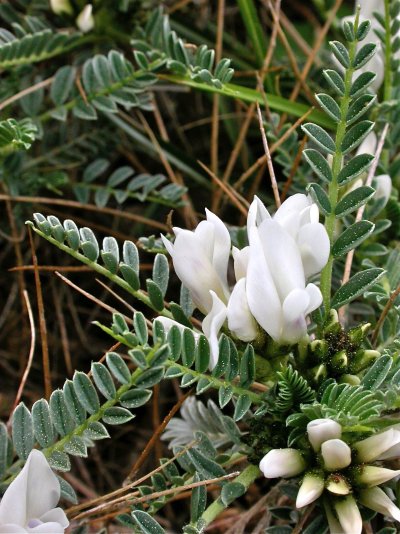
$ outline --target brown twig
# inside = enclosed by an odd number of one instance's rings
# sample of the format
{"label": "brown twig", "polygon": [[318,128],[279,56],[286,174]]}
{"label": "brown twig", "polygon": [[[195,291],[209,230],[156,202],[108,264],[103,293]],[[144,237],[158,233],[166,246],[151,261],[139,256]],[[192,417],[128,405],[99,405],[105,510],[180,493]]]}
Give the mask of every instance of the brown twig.
{"label": "brown twig", "polygon": [[20,99],[36,91],[49,85],[54,81],[54,76],[49,78],[41,81],[17,93],[5,100],[0,103],[0,111],[7,107],[7,106]]}
{"label": "brown twig", "polygon": [[[297,128],[308,116],[314,109],[313,106],[289,128],[285,132],[275,143],[271,145],[270,150],[271,155],[280,147]],[[237,190],[237,189],[243,185],[250,176],[264,164],[267,162],[267,158],[265,154],[258,158],[254,164],[245,171],[233,185],[233,188]]]}
{"label": "brown twig", "polygon": [[[26,367],[21,380],[12,409],[10,413],[12,414],[19,403],[21,399],[24,388],[32,365],[34,355],[36,339],[36,335],[34,319],[32,309],[27,291],[25,289],[23,292],[24,300],[27,310],[30,326],[31,336],[31,340],[29,353],[27,362]],[[11,422],[11,415],[7,425],[8,427]]]}
{"label": "brown twig", "polygon": [[136,474],[145,461],[154,445],[156,441],[164,430],[167,425],[172,418],[177,412],[180,408],[185,400],[189,397],[192,392],[191,388],[185,395],[180,398],[170,411],[165,417],[162,422],[146,445],[139,457],[131,469],[126,479],[126,482],[129,483]]}
{"label": "brown twig", "polygon": [[37,298],[37,303],[39,319],[39,326],[41,338],[43,369],[45,392],[45,397],[49,399],[52,391],[50,365],[49,353],[48,346],[47,329],[45,317],[45,310],[44,306],[41,282],[38,267],[38,263],[33,238],[31,229],[28,228],[29,237],[33,263],[35,267],[34,274]]}
{"label": "brown twig", "polygon": [[87,298],[101,307],[112,313],[116,313],[117,312],[122,315],[127,322],[131,324],[133,322],[131,318],[123,314],[117,309],[106,304],[102,301],[86,291],[61,274],[60,272],[56,271],[55,274],[60,278],[67,284],[72,287]]}
{"label": "brown twig", "polygon": [[43,204],[64,206],[77,209],[105,213],[137,222],[159,229],[163,231],[168,231],[168,227],[166,225],[154,220],[135,214],[107,207],[101,207],[91,204],[87,204],[76,201],[61,199],[42,197],[19,196],[15,196],[0,194],[0,200],[11,200],[15,202],[31,203],[39,203]]}
{"label": "brown twig", "polygon": [[210,176],[218,185],[222,189],[223,189],[231,201],[233,205],[235,205],[243,215],[247,216],[247,209],[243,205],[244,203],[247,207],[248,205],[247,201],[240,196],[238,197],[238,193],[232,190],[231,185],[224,183],[205,165],[199,160],[198,163]]}
{"label": "brown twig", "polygon": [[162,470],[188,451],[195,445],[197,444],[197,441],[192,441],[175,455],[170,458],[164,463],[145,475],[131,483],[115,490],[108,494],[93,498],[89,501],[84,502],[73,506],[66,510],[66,514],[70,517],[75,513],[80,511],[85,508],[87,508],[120,495],[141,484],[154,475]]}
{"label": "brown twig", "polygon": [[373,332],[371,342],[373,347],[375,346],[381,327],[386,317],[394,303],[396,299],[400,294],[400,285],[391,294],[388,301],[385,306],[380,316]]}
{"label": "brown twig", "polygon": [[263,124],[263,120],[259,104],[257,102],[257,111],[261,135],[264,149],[268,168],[269,173],[273,192],[276,206],[279,208],[281,204],[278,186],[270,152],[266,135],[265,130]]}

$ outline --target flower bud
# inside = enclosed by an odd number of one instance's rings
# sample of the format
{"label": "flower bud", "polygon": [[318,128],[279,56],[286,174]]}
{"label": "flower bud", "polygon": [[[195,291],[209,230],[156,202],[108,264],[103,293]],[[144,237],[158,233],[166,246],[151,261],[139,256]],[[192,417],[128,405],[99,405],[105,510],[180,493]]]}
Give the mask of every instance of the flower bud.
{"label": "flower bud", "polygon": [[392,181],[390,176],[386,174],[375,176],[376,187],[375,200],[383,199],[383,206],[385,206],[390,198],[392,187]]}
{"label": "flower bud", "polygon": [[331,471],[339,470],[348,467],[351,463],[351,450],[349,446],[343,441],[339,439],[331,439],[324,442],[321,447],[321,452],[324,462],[325,468]]}
{"label": "flower bud", "polygon": [[298,450],[290,448],[284,449],[273,449],[266,454],[260,462],[259,467],[266,478],[276,478],[280,477],[287,478],[293,477],[298,475],[305,469],[306,465],[304,460],[301,454]]}
{"label": "flower bud", "polygon": [[397,521],[400,521],[400,510],[391,500],[382,489],[376,487],[365,490],[362,490],[359,495],[359,499],[360,503],[369,508],[377,512],[387,516],[391,517]]}
{"label": "flower bud", "polygon": [[334,370],[338,373],[342,372],[346,370],[347,370],[348,361],[348,357],[346,352],[345,350],[341,350],[334,354],[334,355],[331,360],[331,365]]}
{"label": "flower bud", "polygon": [[367,465],[362,468],[360,472],[356,474],[354,478],[358,484],[370,487],[376,486],[384,483],[399,475],[400,475],[400,470],[393,470],[375,466],[371,466]]}
{"label": "flower bud", "polygon": [[343,374],[340,376],[339,383],[344,383],[356,386],[360,385],[361,381],[359,377],[357,375],[346,373],[347,374]]}
{"label": "flower bud", "polygon": [[346,498],[339,500],[335,503],[335,508],[341,526],[345,534],[361,534],[362,530],[362,520],[361,515],[355,500],[352,496],[347,496]]}
{"label": "flower bud", "polygon": [[315,382],[319,383],[326,379],[328,374],[327,372],[326,365],[324,364],[320,364],[320,365],[313,367],[310,371],[312,377]]}
{"label": "flower bud", "polygon": [[301,508],[308,505],[313,502],[321,496],[324,490],[324,481],[323,477],[313,473],[307,473],[303,479],[301,486],[297,495],[296,504],[296,508]]}
{"label": "flower bud", "polygon": [[78,16],[76,20],[77,27],[84,33],[87,33],[93,29],[95,24],[94,18],[92,14],[93,8],[92,4],[87,4]]}
{"label": "flower bud", "polygon": [[354,358],[351,363],[350,368],[353,373],[357,373],[369,366],[380,356],[380,352],[372,349],[365,350],[359,350],[356,354]]}
{"label": "flower bud", "polygon": [[378,459],[392,447],[400,443],[400,431],[390,428],[389,429],[358,442],[354,444],[354,447],[357,452],[357,458],[359,462],[369,462]]}
{"label": "flower bud", "polygon": [[347,481],[344,477],[335,473],[330,475],[327,480],[326,486],[327,490],[334,494],[339,495],[348,495],[351,491],[351,487]]}
{"label": "flower bud", "polygon": [[317,451],[321,448],[321,444],[325,441],[341,437],[342,431],[341,425],[335,421],[327,418],[323,419],[316,419],[307,424],[307,428],[308,438],[314,450]]}
{"label": "flower bud", "polygon": [[320,359],[323,358],[328,355],[329,345],[327,341],[323,339],[319,339],[312,341],[310,344],[310,349],[313,355]]}
{"label": "flower bud", "polygon": [[64,13],[69,14],[69,15],[73,13],[73,10],[69,0],[50,0],[50,6],[53,12],[58,15]]}
{"label": "flower bud", "polygon": [[360,325],[349,330],[348,332],[348,336],[351,343],[360,345],[365,338],[368,332],[371,328],[371,323],[366,323],[361,325]]}

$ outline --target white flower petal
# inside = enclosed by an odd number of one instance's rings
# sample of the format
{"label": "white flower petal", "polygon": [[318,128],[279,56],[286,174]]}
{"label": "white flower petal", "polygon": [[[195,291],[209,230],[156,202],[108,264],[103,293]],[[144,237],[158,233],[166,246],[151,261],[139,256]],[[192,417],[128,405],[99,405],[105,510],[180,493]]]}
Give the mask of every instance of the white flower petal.
{"label": "white flower petal", "polygon": [[229,298],[229,293],[227,281],[227,273],[229,257],[230,257],[231,243],[230,235],[225,225],[218,216],[207,209],[206,210],[207,221],[213,224],[214,228],[214,239],[213,258],[212,262],[225,291],[225,296]]}
{"label": "white flower petal", "polygon": [[284,301],[282,309],[283,313],[283,324],[280,336],[280,341],[283,343],[296,343],[307,334],[306,312],[310,305],[310,297],[308,293],[305,289],[294,289],[287,297]]}
{"label": "white flower petal", "polygon": [[161,234],[161,238],[164,245],[164,246],[169,254],[173,257],[173,252],[174,248],[173,243],[166,238],[163,234]]}
{"label": "white flower petal", "polygon": [[303,472],[305,467],[305,463],[301,454],[298,450],[290,448],[284,449],[274,449],[270,451],[264,456],[260,462],[259,467],[266,478],[276,478],[280,477],[287,478],[296,476]]}
{"label": "white flower petal", "polygon": [[[7,489],[0,503],[0,523],[14,523],[23,526],[28,519],[32,518],[39,517],[56,506],[60,497],[60,486],[43,453],[37,450],[32,450],[28,457],[24,467]],[[37,491],[39,483],[41,490]]]}
{"label": "white flower petal", "polygon": [[399,475],[400,475],[400,470],[393,470],[380,467],[367,465],[363,467],[360,473],[357,477],[357,482],[361,483],[361,484],[370,486],[370,487],[379,485],[392,479]]}
{"label": "white flower petal", "polygon": [[[203,238],[199,239],[194,233],[187,230],[181,230],[176,237],[172,256],[175,272],[184,285],[189,289],[195,305],[205,314],[209,312],[212,305],[212,301],[209,291],[213,290],[220,298],[225,299],[224,289],[218,276],[202,244]],[[213,227],[208,223],[210,241],[214,239]]]}
{"label": "white flower petal", "polygon": [[0,525],[0,534],[18,534],[27,533],[26,529],[18,525],[9,523],[4,524]]}
{"label": "white flower petal", "polygon": [[212,307],[210,312],[204,319],[202,323],[202,329],[209,342],[211,355],[210,368],[213,369],[217,363],[219,354],[218,335],[227,315],[227,309],[225,305],[217,295],[212,291],[210,291],[212,299]]}
{"label": "white flower petal", "polygon": [[282,303],[293,289],[304,289],[305,285],[305,277],[299,250],[296,243],[289,233],[284,230],[276,220],[265,220],[258,229],[265,256],[270,271]]}
{"label": "white flower petal", "polygon": [[282,312],[281,303],[265,258],[257,227],[250,228],[249,236],[250,246],[249,262],[247,271],[246,286],[247,298],[250,311],[258,323],[274,340],[278,340],[280,336],[282,323]]}
{"label": "white flower petal", "polygon": [[276,221],[294,238],[296,238],[301,222],[302,216],[302,212],[308,208],[313,203],[307,195],[298,193],[298,194],[293,195],[284,201],[275,214],[273,218]]}
{"label": "white flower petal", "polygon": [[305,275],[306,279],[312,275],[319,273],[326,264],[328,260],[330,251],[330,241],[325,227],[320,223],[310,223],[301,227],[298,233],[297,242],[299,247]]}
{"label": "white flower petal", "polygon": [[52,10],[55,14],[63,14],[61,13],[72,14],[73,10],[69,0],[50,0],[50,6]]}
{"label": "white flower petal", "polygon": [[63,534],[65,529],[64,528],[60,523],[52,522],[47,522],[45,523],[40,524],[37,526],[32,528],[28,528],[27,531],[28,533],[41,534]]}
{"label": "white flower petal", "polygon": [[400,510],[391,500],[381,488],[375,487],[365,490],[361,491],[359,495],[359,501],[365,506],[377,512],[390,517],[400,522]]}
{"label": "white flower petal", "polygon": [[255,226],[259,226],[265,219],[269,219],[270,215],[264,204],[262,202],[257,196],[254,196],[254,199],[250,206],[248,213],[247,220],[247,231],[249,235],[250,229]]}
{"label": "white flower petal", "polygon": [[91,31],[94,27],[95,23],[94,18],[92,13],[93,9],[92,4],[87,4],[78,16],[76,20],[77,27],[84,33]]}
{"label": "white flower petal", "polygon": [[228,327],[231,332],[241,340],[248,342],[254,340],[257,335],[257,326],[248,306],[246,291],[246,278],[241,278],[236,284],[229,299],[227,309],[227,313]]}
{"label": "white flower petal", "polygon": [[242,278],[246,276],[249,259],[250,249],[251,247],[247,246],[240,250],[236,247],[232,247],[232,254],[234,261],[234,269],[236,281],[238,281]]}
{"label": "white flower petal", "polygon": [[362,142],[359,146],[357,150],[356,155],[362,154],[366,153],[374,155],[376,151],[378,141],[375,132],[370,132],[367,136]]}
{"label": "white flower petal", "polygon": [[318,308],[320,306],[321,306],[323,300],[321,291],[320,291],[319,287],[312,283],[309,283],[306,287],[305,289],[309,297],[310,301],[305,313],[307,315]]}
{"label": "white flower petal", "polygon": [[357,459],[361,462],[370,462],[375,460],[394,446],[398,445],[400,442],[400,431],[390,428],[383,432],[375,434],[370,437],[360,441],[354,444],[354,447],[357,452]]}
{"label": "white flower petal", "polygon": [[334,471],[346,468],[351,464],[351,450],[349,446],[343,441],[339,439],[329,439],[331,440],[324,441],[321,446],[321,454],[323,458],[324,462],[325,468],[331,471]]}
{"label": "white flower petal", "polygon": [[348,496],[335,503],[335,507],[341,527],[342,527],[345,534],[361,534],[362,530],[362,520],[361,515],[355,500],[352,496]]}
{"label": "white flower petal", "polygon": [[321,419],[316,419],[308,423],[307,428],[308,438],[314,450],[315,451],[319,451],[322,443],[325,441],[332,439],[340,438],[342,434],[342,428],[340,424],[333,420],[326,418]]}
{"label": "white flower petal", "polygon": [[374,177],[376,190],[374,198],[377,200],[382,198],[385,199],[385,206],[390,197],[392,188],[392,181],[390,175],[385,174]]}
{"label": "white flower petal", "polygon": [[[182,334],[185,329],[187,329],[188,328],[177,321],[176,321],[170,318],[162,316],[158,316],[153,320],[158,322],[163,325],[165,334],[169,334],[168,333],[172,327],[173,326],[177,326]],[[191,330],[193,334],[196,341],[197,342],[200,335],[199,333],[192,330]]]}
{"label": "white flower petal", "polygon": [[320,497],[324,490],[324,482],[323,478],[311,473],[307,473],[304,478],[300,487],[296,500],[296,507],[301,508],[310,504]]}

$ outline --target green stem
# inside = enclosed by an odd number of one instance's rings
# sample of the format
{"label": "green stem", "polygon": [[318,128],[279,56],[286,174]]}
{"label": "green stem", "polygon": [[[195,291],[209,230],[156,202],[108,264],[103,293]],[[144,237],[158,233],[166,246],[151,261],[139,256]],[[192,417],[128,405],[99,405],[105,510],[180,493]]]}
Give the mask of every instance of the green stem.
{"label": "green stem", "polygon": [[[63,451],[64,446],[76,436],[81,436],[91,423],[100,421],[104,415],[107,409],[112,407],[119,402],[122,395],[133,387],[134,387],[137,380],[143,373],[146,369],[137,368],[132,374],[131,377],[130,382],[119,387],[114,397],[102,404],[99,410],[86,419],[87,420],[77,427],[71,432],[66,435],[61,439],[52,445],[42,450],[43,454],[47,457],[51,456],[54,451]],[[149,365],[154,355],[154,354],[159,347],[155,346],[146,356],[146,360]]]}
{"label": "green stem", "polygon": [[384,0],[385,18],[385,63],[384,86],[384,101],[391,100],[392,94],[392,71],[391,67],[392,49],[391,28],[390,5],[390,0]]}
{"label": "green stem", "polygon": [[[201,520],[202,525],[207,526],[228,506],[222,502],[220,497],[215,501],[203,512]],[[240,475],[233,480],[233,482],[242,484],[247,490],[250,486],[257,478],[261,474],[258,466],[253,465],[249,465]]]}
{"label": "green stem", "polygon": [[28,222],[33,231],[57,247],[82,263],[83,263],[98,273],[106,277],[132,295],[153,310],[159,314],[173,319],[172,313],[165,309],[161,311],[157,310],[152,304],[147,294],[142,290],[135,290],[122,278],[117,275],[112,273],[104,267],[90,260],[84,255],[62,243],[51,236],[46,234],[35,226],[32,222]]}
{"label": "green stem", "polygon": [[[384,0],[385,31],[385,51],[384,74],[384,93],[383,98],[384,102],[390,101],[392,97],[392,70],[391,66],[392,52],[392,40],[391,27],[390,4],[390,0]],[[389,164],[389,149],[383,149],[381,159],[383,165],[387,168]]]}
{"label": "green stem", "polygon": [[[352,79],[354,71],[353,64],[356,53],[357,42],[355,40],[349,44],[349,49],[350,67],[346,69],[344,81],[344,93],[340,100],[340,120],[337,127],[335,142],[335,150],[332,163],[332,180],[329,185],[329,189],[328,194],[331,206],[331,211],[325,222],[325,226],[332,246],[334,238],[335,222],[336,221],[335,210],[339,196],[339,191],[338,176],[343,164],[342,142],[346,132],[347,120],[346,120],[351,100],[350,92],[352,84]],[[328,317],[330,309],[331,291],[332,280],[333,258],[332,254],[330,254],[328,261],[321,273],[320,285],[325,312],[325,317]],[[359,17],[359,10],[356,15],[355,24],[355,33],[357,33]]]}
{"label": "green stem", "polygon": [[[251,400],[253,404],[263,404],[263,396],[248,389],[239,386],[234,382],[215,377],[201,372],[181,364],[171,359],[167,359],[163,364],[168,368],[176,367],[181,371],[183,375],[190,374],[197,381],[201,379],[207,379],[211,387],[218,390],[223,387],[225,388],[229,386],[232,387],[233,391],[236,396],[247,395]],[[117,334],[111,329],[97,322],[96,324],[106,333],[111,337],[122,344],[130,348],[135,348],[123,335]]]}

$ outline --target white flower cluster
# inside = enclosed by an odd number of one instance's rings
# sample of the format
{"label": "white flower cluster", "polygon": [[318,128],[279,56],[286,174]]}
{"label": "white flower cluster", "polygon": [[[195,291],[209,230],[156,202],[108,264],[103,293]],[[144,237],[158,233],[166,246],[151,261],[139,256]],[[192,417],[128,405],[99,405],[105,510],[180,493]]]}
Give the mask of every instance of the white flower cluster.
{"label": "white flower cluster", "polygon": [[[256,196],[250,207],[247,220],[248,246],[240,250],[232,246],[229,233],[225,225],[215,214],[206,210],[207,219],[201,222],[194,231],[174,227],[176,238],[174,244],[162,236],[165,247],[172,257],[175,271],[186,288],[190,291],[194,304],[206,316],[202,324],[203,331],[209,340],[214,366],[218,358],[218,334],[225,321],[231,333],[239,339],[248,342],[256,339],[260,327],[279,343],[289,344],[298,342],[307,333],[306,316],[322,304],[322,294],[315,284],[305,282],[309,277],[320,272],[328,260],[330,248],[329,238],[323,225],[319,221],[318,207],[305,194],[295,194],[284,202],[272,218],[261,201]],[[231,289],[228,283],[228,264],[231,252],[234,260],[235,283]],[[167,330],[176,322],[167,318],[157,318]]]}
{"label": "white flower cluster", "polygon": [[51,469],[43,453],[37,450],[32,450],[22,470],[9,486],[0,502],[0,534],[26,533],[45,534],[62,534],[68,526],[69,522],[63,510],[56,506],[60,498],[60,485],[57,478]]}
{"label": "white flower cluster", "polygon": [[378,486],[400,475],[400,470],[393,470],[374,465],[367,465],[373,462],[400,458],[400,431],[394,426],[383,432],[375,434],[350,446],[343,440],[341,424],[329,419],[317,419],[310,422],[307,427],[308,438],[315,461],[308,461],[307,454],[293,448],[283,449],[274,449],[268,452],[260,462],[260,469],[266,478],[289,477],[297,476],[306,471],[297,496],[296,507],[301,508],[320,498],[324,493],[330,497],[324,501],[331,532],[349,534],[362,534],[362,518],[356,501],[379,513],[400,521],[400,510],[383,490]]}

